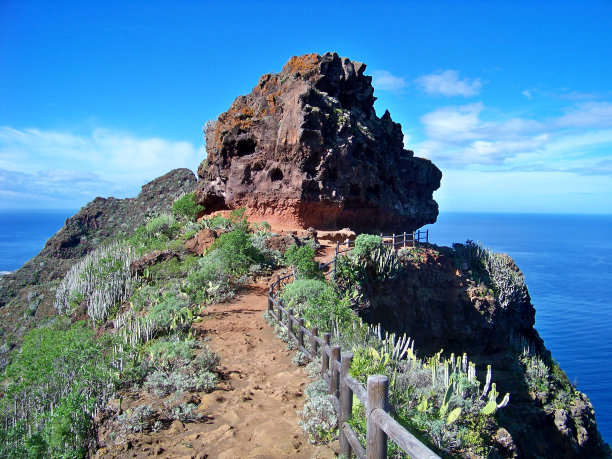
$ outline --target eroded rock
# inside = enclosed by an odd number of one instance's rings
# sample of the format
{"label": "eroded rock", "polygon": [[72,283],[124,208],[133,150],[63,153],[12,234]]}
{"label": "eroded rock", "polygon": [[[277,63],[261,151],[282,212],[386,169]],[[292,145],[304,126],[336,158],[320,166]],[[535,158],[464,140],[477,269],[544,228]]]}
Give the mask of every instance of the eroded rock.
{"label": "eroded rock", "polygon": [[216,239],[218,237],[218,233],[214,230],[205,228],[199,232],[192,238],[185,243],[186,249],[191,253],[199,255],[203,255],[205,252]]}
{"label": "eroded rock", "polygon": [[291,58],[279,74],[265,74],[250,94],[236,98],[230,109],[206,127],[207,160],[201,164],[197,174],[202,178],[197,187],[197,199],[209,212],[245,206],[251,218],[277,224],[319,229],[335,229],[349,227],[358,232],[386,230],[410,231],[437,220],[438,207],[431,194],[440,186],[441,171],[428,160],[415,157],[412,151],[404,149],[401,125],[392,121],[388,111],[380,118],[376,116],[371,77],[364,75],[365,65],[331,53],[323,55],[311,54]]}
{"label": "eroded rock", "polygon": [[180,260],[179,254],[172,250],[156,250],[138,259],[133,261],[130,265],[130,271],[132,275],[142,275],[147,267],[149,267],[161,262],[170,260],[174,258],[175,259]]}

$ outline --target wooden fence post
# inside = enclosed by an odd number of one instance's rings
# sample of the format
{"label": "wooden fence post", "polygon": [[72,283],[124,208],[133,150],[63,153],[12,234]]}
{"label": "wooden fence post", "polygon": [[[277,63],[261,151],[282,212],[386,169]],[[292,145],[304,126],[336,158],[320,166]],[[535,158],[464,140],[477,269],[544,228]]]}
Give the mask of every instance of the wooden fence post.
{"label": "wooden fence post", "polygon": [[339,399],[339,393],[340,373],[336,366],[335,362],[340,362],[341,350],[340,346],[333,346],[331,350],[331,356],[330,369],[331,373],[330,386],[330,394],[334,396]]}
{"label": "wooden fence post", "polygon": [[343,430],[343,424],[348,421],[352,413],[353,392],[346,382],[346,378],[353,358],[353,354],[346,354],[341,356],[340,385],[340,403],[339,426],[339,451],[340,455],[349,459],[351,456],[351,448],[347,438]]}
{"label": "wooden fence post", "polygon": [[287,327],[289,339],[291,339],[290,333],[291,335],[292,331],[293,313],[293,308],[289,308],[288,310],[287,319]]}
{"label": "wooden fence post", "polygon": [[326,373],[329,367],[329,357],[327,353],[327,348],[329,345],[330,337],[330,333],[323,333],[322,359],[321,376],[323,377]]}
{"label": "wooden fence post", "polygon": [[302,351],[301,350],[304,346],[304,319],[299,317],[298,322],[298,351]]}
{"label": "wooden fence post", "polygon": [[337,258],[338,258],[340,242],[338,240],[337,242],[334,255],[334,277],[337,269]]}
{"label": "wooden fence post", "polygon": [[282,305],[282,300],[278,298],[277,320],[278,324],[281,325],[282,325],[283,319],[283,314],[281,309]]}
{"label": "wooden fence post", "polygon": [[268,316],[270,316],[272,311],[273,311],[273,303],[272,299],[273,291],[273,285],[270,285],[269,291],[268,294],[268,305],[267,309],[268,313]]}
{"label": "wooden fence post", "polygon": [[318,337],[318,327],[313,327],[311,331],[311,342],[312,358],[315,359],[317,355],[318,349],[318,343],[316,338]]}
{"label": "wooden fence post", "polygon": [[429,235],[429,231],[427,228],[426,233],[426,243],[428,243]]}
{"label": "wooden fence post", "polygon": [[387,444],[387,437],[383,430],[379,427],[370,414],[376,409],[381,409],[387,412],[388,402],[388,377],[381,375],[373,375],[368,377],[367,384],[368,403],[367,408],[366,456],[367,459],[382,459],[386,458]]}

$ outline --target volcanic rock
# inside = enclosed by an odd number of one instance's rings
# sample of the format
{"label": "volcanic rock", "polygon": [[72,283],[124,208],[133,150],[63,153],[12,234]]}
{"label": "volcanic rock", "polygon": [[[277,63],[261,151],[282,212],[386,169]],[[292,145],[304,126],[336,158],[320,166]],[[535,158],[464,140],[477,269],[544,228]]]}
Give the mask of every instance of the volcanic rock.
{"label": "volcanic rock", "polygon": [[133,276],[136,275],[141,275],[144,273],[145,269],[158,263],[175,259],[180,261],[180,257],[179,254],[172,250],[166,249],[168,250],[156,250],[144,256],[133,261],[130,265],[130,272]]}
{"label": "volcanic rock", "polygon": [[401,125],[393,122],[388,111],[380,118],[375,114],[372,77],[364,75],[365,65],[331,53],[323,55],[311,54],[291,58],[279,74],[265,74],[249,95],[237,97],[230,109],[205,127],[207,158],[200,166],[197,193],[198,202],[206,207],[207,212],[246,207],[249,218],[269,221],[273,224],[330,230],[347,227],[359,232],[410,231],[436,221],[439,209],[431,194],[440,186],[441,171],[428,160],[416,157],[412,151],[404,149]]}
{"label": "volcanic rock", "polygon": [[217,232],[211,229],[204,228],[192,238],[188,240],[185,244],[186,249],[191,253],[199,255],[203,255],[206,250],[215,240],[218,236]]}
{"label": "volcanic rock", "polygon": [[295,245],[299,246],[303,245],[301,241],[297,236],[289,234],[285,234],[287,235],[271,236],[265,239],[265,247],[270,250],[277,250],[284,254],[290,246]]}

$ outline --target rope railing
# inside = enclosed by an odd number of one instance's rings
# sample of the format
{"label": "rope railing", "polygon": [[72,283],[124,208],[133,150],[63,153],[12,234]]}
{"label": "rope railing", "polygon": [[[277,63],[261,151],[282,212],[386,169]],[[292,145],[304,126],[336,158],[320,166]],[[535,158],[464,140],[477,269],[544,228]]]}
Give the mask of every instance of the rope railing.
{"label": "rope railing", "polygon": [[[293,273],[283,277],[278,276],[269,289],[267,314],[287,330],[288,338],[297,344],[297,349],[312,359],[321,354],[320,376],[327,383],[331,403],[338,416],[340,456],[349,458],[353,455],[360,459],[382,459],[387,457],[387,438],[393,440],[400,448],[414,459],[440,458],[418,439],[390,416],[388,402],[388,377],[383,375],[370,375],[366,387],[348,374],[354,354],[348,353],[342,354],[340,346],[330,346],[331,333],[323,333],[320,337],[318,327],[309,328],[305,327],[303,318],[295,316],[293,308],[286,308],[280,298],[275,297],[284,282],[293,277]],[[348,422],[352,412],[353,394],[363,404],[366,414],[366,443],[365,448],[361,443],[358,436]],[[328,266],[335,262],[340,251],[337,243],[334,260],[326,265]]]}

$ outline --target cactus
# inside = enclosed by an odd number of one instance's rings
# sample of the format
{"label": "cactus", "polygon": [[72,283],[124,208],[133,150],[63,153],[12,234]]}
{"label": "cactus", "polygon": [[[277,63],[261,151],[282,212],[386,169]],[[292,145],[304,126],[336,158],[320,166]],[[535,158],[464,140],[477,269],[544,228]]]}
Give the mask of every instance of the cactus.
{"label": "cactus", "polygon": [[492,383],[488,398],[488,402],[481,411],[482,414],[489,415],[495,413],[496,410],[505,407],[509,402],[509,392],[505,395],[500,403],[497,403],[497,398],[499,394],[496,389],[496,384]]}
{"label": "cactus", "polygon": [[87,313],[91,320],[93,326],[97,322],[105,320],[111,307],[116,303],[129,298],[138,279],[131,277],[129,267],[131,262],[136,258],[130,247],[115,243],[95,250],[70,269],[56,290],[56,298],[53,306],[61,313],[69,313],[70,296],[74,291],[82,295],[87,306]]}

